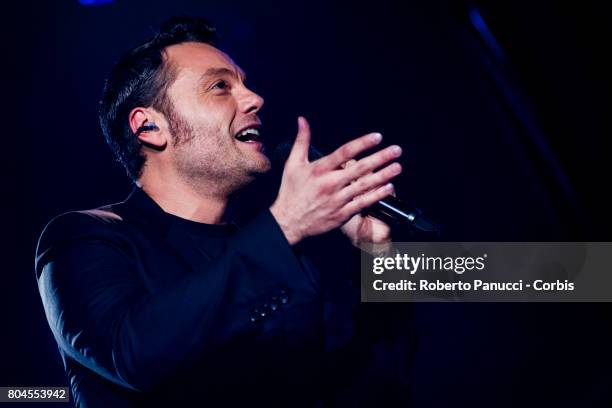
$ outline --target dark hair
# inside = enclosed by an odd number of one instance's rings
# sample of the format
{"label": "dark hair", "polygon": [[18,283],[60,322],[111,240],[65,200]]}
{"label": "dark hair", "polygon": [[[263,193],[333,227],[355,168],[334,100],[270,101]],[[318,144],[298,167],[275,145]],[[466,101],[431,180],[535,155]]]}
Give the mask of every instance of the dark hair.
{"label": "dark hair", "polygon": [[213,45],[216,38],[215,30],[206,19],[190,17],[173,17],[161,25],[159,32],[151,39],[129,51],[116,63],[106,81],[99,107],[99,121],[106,140],[111,149],[116,160],[124,166],[130,178],[135,182],[141,175],[145,159],[141,151],[141,145],[129,126],[128,116],[131,110],[139,106],[152,107],[166,114],[172,107],[165,93],[176,76],[176,72],[164,59],[163,53],[166,47],[185,42],[200,42]]}

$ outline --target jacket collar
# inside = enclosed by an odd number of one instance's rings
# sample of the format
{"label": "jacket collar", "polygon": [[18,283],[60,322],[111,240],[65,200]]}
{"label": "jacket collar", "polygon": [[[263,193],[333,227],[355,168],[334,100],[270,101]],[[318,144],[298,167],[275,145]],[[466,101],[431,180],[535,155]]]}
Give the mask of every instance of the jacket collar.
{"label": "jacket collar", "polygon": [[[185,228],[185,222],[172,215],[167,213],[149,196],[140,187],[135,187],[128,197],[115,208],[115,211],[126,221],[132,224],[137,224],[142,228],[162,237],[177,253],[181,254],[187,259],[195,259],[203,256],[208,259],[215,255],[200,245],[197,238],[188,231],[190,230]],[[223,236],[228,236],[225,232]],[[236,228],[235,224],[231,227]]]}
{"label": "jacket collar", "polygon": [[171,224],[172,218],[150,197],[146,194],[142,188],[135,186],[126,199],[118,206],[117,211],[122,218],[127,221],[132,222],[159,230],[166,233]]}
{"label": "jacket collar", "polygon": [[[176,225],[178,221],[178,217],[168,214],[141,188],[136,186],[124,201],[120,203],[116,211],[124,220],[137,223],[141,225],[156,229],[163,233],[167,233],[172,227]],[[238,228],[234,222],[228,222],[234,228]]]}

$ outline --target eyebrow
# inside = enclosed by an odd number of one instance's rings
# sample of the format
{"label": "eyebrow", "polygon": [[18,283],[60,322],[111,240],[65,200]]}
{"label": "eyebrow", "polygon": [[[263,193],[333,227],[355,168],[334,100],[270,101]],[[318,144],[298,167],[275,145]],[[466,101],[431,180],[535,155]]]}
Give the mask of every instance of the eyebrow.
{"label": "eyebrow", "polygon": [[246,78],[246,73],[239,68],[237,70],[238,74],[233,70],[225,67],[213,68],[215,67],[207,69],[204,73],[200,78],[199,83],[203,83],[211,77],[226,75],[236,78],[239,76],[243,83]]}

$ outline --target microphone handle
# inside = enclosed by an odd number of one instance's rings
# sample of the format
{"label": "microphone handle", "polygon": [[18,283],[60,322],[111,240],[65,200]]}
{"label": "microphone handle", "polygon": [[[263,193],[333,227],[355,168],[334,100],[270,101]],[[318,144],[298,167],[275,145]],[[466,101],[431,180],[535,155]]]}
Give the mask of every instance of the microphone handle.
{"label": "microphone handle", "polygon": [[424,216],[419,208],[413,208],[408,206],[398,199],[392,196],[388,196],[364,210],[365,215],[370,215],[388,224],[396,227],[401,226],[406,226],[420,231],[436,233],[440,233],[440,227],[435,223]]}

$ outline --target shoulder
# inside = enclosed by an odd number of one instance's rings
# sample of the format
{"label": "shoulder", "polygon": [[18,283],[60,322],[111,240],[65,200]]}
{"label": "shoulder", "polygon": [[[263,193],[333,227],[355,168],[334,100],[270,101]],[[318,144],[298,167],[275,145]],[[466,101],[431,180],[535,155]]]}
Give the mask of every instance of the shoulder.
{"label": "shoulder", "polygon": [[113,204],[95,209],[67,212],[59,215],[50,220],[44,228],[39,239],[39,245],[47,240],[56,240],[64,238],[73,238],[84,234],[109,232],[116,229],[117,224],[122,223],[122,219],[113,209]]}
{"label": "shoulder", "polygon": [[44,254],[49,252],[52,248],[56,248],[65,243],[91,239],[114,240],[120,236],[121,226],[123,219],[115,210],[115,205],[108,205],[94,209],[66,212],[55,217],[48,222],[42,231],[39,237],[36,250],[36,258],[38,259]]}

